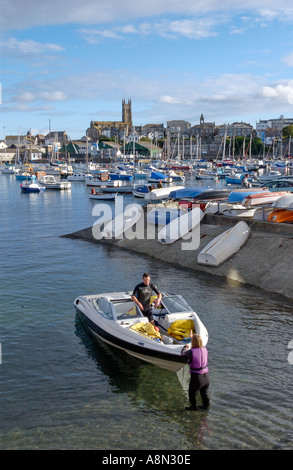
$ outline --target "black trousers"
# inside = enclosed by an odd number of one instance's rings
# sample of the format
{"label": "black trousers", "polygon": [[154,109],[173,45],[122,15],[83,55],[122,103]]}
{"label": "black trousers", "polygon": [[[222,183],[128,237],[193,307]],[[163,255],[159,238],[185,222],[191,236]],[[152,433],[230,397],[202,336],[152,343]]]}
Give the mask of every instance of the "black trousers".
{"label": "black trousers", "polygon": [[199,391],[200,393],[204,408],[207,408],[209,404],[208,389],[209,391],[209,375],[208,373],[200,374],[192,372],[190,373],[189,396],[189,400],[191,404],[191,406],[196,407],[196,397],[198,393]]}

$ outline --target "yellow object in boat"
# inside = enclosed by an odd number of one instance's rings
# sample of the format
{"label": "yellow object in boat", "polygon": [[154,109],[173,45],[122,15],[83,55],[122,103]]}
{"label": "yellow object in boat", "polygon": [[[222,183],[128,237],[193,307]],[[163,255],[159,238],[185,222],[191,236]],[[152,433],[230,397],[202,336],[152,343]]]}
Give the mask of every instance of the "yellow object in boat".
{"label": "yellow object in boat", "polygon": [[194,324],[193,320],[187,319],[183,319],[185,320],[177,320],[173,322],[168,330],[167,329],[168,334],[176,338],[176,339],[181,340],[185,338],[190,336],[191,329],[194,333]]}
{"label": "yellow object in boat", "polygon": [[146,336],[150,336],[153,338],[161,338],[161,334],[157,331],[155,330],[153,325],[150,323],[138,322],[131,326],[131,329],[141,334]]}

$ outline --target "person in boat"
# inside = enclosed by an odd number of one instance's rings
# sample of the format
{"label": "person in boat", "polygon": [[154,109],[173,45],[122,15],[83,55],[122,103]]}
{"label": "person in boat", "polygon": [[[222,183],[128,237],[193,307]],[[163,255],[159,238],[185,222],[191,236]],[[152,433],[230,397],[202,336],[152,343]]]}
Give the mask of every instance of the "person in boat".
{"label": "person in boat", "polygon": [[161,180],[158,184],[157,182],[157,188],[163,188],[162,182]]}
{"label": "person in boat", "polygon": [[246,174],[242,179],[241,182],[241,186],[245,188],[247,188],[251,187],[250,182],[249,184],[248,177],[250,175]]}
{"label": "person in boat", "polygon": [[151,278],[149,273],[144,273],[143,275],[142,282],[136,285],[133,291],[132,298],[133,302],[139,307],[143,314],[143,315],[147,317],[150,323],[154,325],[154,321],[152,311],[152,307],[150,303],[151,297],[153,292],[157,293],[157,297],[155,301],[155,308],[158,308],[160,304],[162,296],[157,287],[151,282]]}
{"label": "person in boat", "polygon": [[191,348],[187,345],[183,347],[181,354],[187,356],[190,369],[190,373],[189,396],[190,406],[184,408],[189,411],[197,410],[196,401],[196,397],[199,391],[200,393],[204,409],[207,409],[209,405],[209,395],[208,397],[209,386],[208,352],[207,348],[203,347],[202,339],[200,335],[194,334],[191,330]]}

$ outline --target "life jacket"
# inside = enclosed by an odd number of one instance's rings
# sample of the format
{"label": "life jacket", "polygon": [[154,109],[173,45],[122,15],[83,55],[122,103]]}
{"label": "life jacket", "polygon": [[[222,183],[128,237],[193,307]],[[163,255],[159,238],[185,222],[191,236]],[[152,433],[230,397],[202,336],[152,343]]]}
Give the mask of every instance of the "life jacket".
{"label": "life jacket", "polygon": [[208,360],[208,352],[206,348],[202,348],[198,347],[199,348],[192,348],[191,351],[192,355],[192,359],[189,361],[190,371],[191,372],[202,374],[208,372],[208,366],[207,368]]}

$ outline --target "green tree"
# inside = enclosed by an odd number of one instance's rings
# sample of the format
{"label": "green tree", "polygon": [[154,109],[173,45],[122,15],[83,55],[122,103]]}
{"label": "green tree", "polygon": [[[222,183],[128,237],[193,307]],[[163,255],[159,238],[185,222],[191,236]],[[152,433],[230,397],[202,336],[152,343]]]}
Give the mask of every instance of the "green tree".
{"label": "green tree", "polygon": [[293,137],[293,125],[289,125],[285,127],[284,126],[282,133],[283,137],[286,138],[291,137],[289,136]]}

